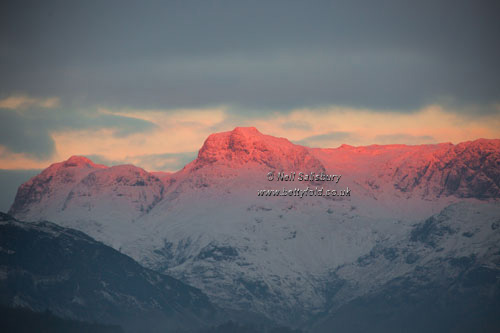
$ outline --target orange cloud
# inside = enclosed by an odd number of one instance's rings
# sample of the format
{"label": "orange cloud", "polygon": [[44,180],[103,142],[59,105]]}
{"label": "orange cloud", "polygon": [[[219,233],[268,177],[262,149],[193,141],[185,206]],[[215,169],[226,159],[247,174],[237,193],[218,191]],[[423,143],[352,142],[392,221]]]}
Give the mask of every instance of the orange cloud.
{"label": "orange cloud", "polygon": [[226,107],[207,109],[162,110],[117,110],[101,109],[100,112],[149,121],[156,125],[151,131],[134,133],[126,136],[116,134],[114,129],[91,129],[58,131],[51,133],[57,152],[48,160],[41,161],[32,159],[20,154],[13,154],[0,146],[0,168],[17,168],[26,169],[46,167],[50,163],[66,159],[72,155],[97,155],[107,160],[139,165],[147,170],[156,171],[161,167],[165,171],[174,171],[179,168],[178,159],[170,155],[197,152],[210,133],[230,130],[237,126],[255,126],[263,133],[286,138],[292,141],[318,147],[336,147],[344,143],[354,145],[384,144],[391,143],[416,144],[438,142],[450,142],[454,143],[481,138],[500,138],[500,118],[498,114],[472,116],[468,113],[453,112],[437,105],[431,105],[411,113],[385,112],[334,106],[322,108],[292,110],[287,114],[277,112],[250,119],[244,116],[228,112]]}
{"label": "orange cloud", "polygon": [[12,109],[14,110],[26,108],[36,106],[34,107],[50,108],[54,108],[58,106],[60,102],[59,98],[55,97],[47,98],[35,98],[22,95],[17,96],[11,96],[4,99],[0,100],[0,108]]}
{"label": "orange cloud", "polygon": [[[369,110],[338,107],[296,110],[285,116],[278,114],[271,115],[265,119],[260,119],[255,122],[255,126],[263,132],[288,138],[295,141],[300,141],[312,136],[324,135],[324,141],[314,141],[318,147],[335,147],[344,143],[354,145],[387,144],[386,139],[391,136],[398,141],[391,143],[412,144],[430,143],[428,141],[456,143],[481,138],[500,138],[500,117],[496,115],[485,115],[472,117],[464,113],[451,112],[439,106],[432,105],[411,113],[401,113],[390,111],[382,112]],[[326,135],[333,132],[340,133],[349,133],[349,136],[341,136],[337,138]]]}

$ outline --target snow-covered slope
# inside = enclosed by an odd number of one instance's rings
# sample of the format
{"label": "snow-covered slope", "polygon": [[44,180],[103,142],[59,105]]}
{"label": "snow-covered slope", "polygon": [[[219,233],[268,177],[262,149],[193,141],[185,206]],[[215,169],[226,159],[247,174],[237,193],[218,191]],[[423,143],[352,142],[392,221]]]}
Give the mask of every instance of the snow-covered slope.
{"label": "snow-covered slope", "polygon": [[352,263],[338,267],[331,271],[331,277],[328,282],[329,300],[328,311],[315,320],[313,332],[330,332],[333,326],[337,332],[381,332],[394,331],[417,332],[496,332],[500,326],[500,234],[500,208],[498,204],[476,204],[459,202],[411,227],[409,232],[403,238],[378,242],[368,253]]}
{"label": "snow-covered slope", "polygon": [[[458,209],[455,203],[462,203],[466,212],[485,212],[463,220],[487,236],[492,232],[484,226],[492,214],[497,216],[500,180],[500,140],[478,140],[457,145],[447,144],[412,146],[399,145],[355,147],[345,145],[334,149],[313,149],[293,144],[286,139],[263,135],[254,128],[237,128],[232,131],[209,136],[195,160],[176,173],[165,175],[153,174],[132,166],[103,167],[79,157],[54,165],[21,186],[10,213],[21,219],[34,221],[44,219],[81,230],[131,256],[146,266],[174,276],[201,289],[220,305],[234,309],[251,310],[277,320],[299,324],[335,306],[409,271],[417,262],[395,265],[388,270],[384,265],[366,265],[371,269],[368,273],[356,265],[378,247],[396,243],[395,248],[405,247],[417,224],[442,211]],[[257,196],[259,190],[316,189],[349,191],[349,196]],[[331,284],[346,279],[353,281],[356,292],[331,295]],[[334,181],[299,181],[299,172],[334,175]],[[457,242],[455,252],[466,252],[487,245],[482,237],[478,245]],[[277,181],[279,172],[296,173],[295,181]],[[275,179],[268,181],[269,171]]]}

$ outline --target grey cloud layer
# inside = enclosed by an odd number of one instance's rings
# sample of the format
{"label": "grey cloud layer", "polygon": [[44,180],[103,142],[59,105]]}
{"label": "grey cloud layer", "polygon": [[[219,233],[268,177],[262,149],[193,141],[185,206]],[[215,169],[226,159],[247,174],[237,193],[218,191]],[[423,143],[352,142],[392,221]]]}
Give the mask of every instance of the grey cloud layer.
{"label": "grey cloud layer", "polygon": [[297,144],[303,145],[315,148],[325,142],[335,142],[344,140],[351,137],[353,133],[343,132],[332,132],[334,131],[324,134],[316,135],[305,138],[299,141],[295,142]]}
{"label": "grey cloud layer", "polygon": [[19,153],[24,153],[32,157],[41,159],[48,158],[53,154],[55,147],[53,140],[51,136],[51,132],[64,130],[97,129],[105,128],[114,130],[114,136],[122,136],[153,129],[155,125],[147,121],[114,115],[103,114],[95,110],[78,111],[70,109],[35,109],[13,110],[0,108],[0,144],[6,147],[9,151]]}
{"label": "grey cloud layer", "polygon": [[231,110],[287,110],[291,108],[332,104],[383,109],[410,110],[435,101],[450,101],[458,105],[478,105],[477,110],[496,112],[488,106],[500,101],[500,80],[499,5],[493,1],[309,1],[238,1],[96,2],[2,2],[0,10],[0,94],[6,96],[21,92],[37,96],[60,96],[64,102],[72,105],[149,108],[178,108],[225,104],[235,106]]}
{"label": "grey cloud layer", "polygon": [[[137,156],[134,156],[135,159],[138,159],[137,164],[140,165],[151,165],[157,167],[153,170],[147,170],[150,171],[163,171],[167,170],[171,171],[175,171],[179,170],[192,161],[196,158],[198,152],[186,152],[184,153],[175,153],[153,154],[149,154]],[[107,159],[107,158],[101,155],[87,155],[86,157],[90,158],[93,162],[109,166],[125,164],[127,163],[127,161],[121,160],[116,161]]]}
{"label": "grey cloud layer", "polygon": [[0,192],[0,212],[7,212],[14,201],[19,185],[27,181],[32,177],[38,174],[42,170],[10,170],[0,169],[0,182],[2,189]]}

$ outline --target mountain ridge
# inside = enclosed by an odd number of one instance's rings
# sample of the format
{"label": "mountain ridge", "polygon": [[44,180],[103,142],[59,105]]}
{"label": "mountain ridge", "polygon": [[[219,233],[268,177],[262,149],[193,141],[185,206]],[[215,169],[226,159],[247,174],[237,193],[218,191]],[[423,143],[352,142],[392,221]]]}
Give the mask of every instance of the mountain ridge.
{"label": "mountain ridge", "polygon": [[[384,273],[371,256],[392,258],[391,243],[403,252],[415,225],[450,207],[457,210],[465,204],[465,212],[479,211],[477,228],[488,230],[492,211],[496,211],[499,197],[500,140],[478,140],[456,145],[448,144],[411,146],[399,145],[354,147],[345,145],[330,149],[312,148],[296,145],[285,139],[264,135],[254,128],[237,128],[232,131],[214,134],[207,138],[196,159],[177,172],[170,174],[151,173],[130,165],[95,169],[87,160],[60,168],[51,178],[32,179],[22,186],[10,211],[17,218],[29,221],[50,220],[62,226],[77,229],[130,256],[146,267],[168,274],[202,290],[219,306],[238,310],[250,310],[279,322],[301,325],[332,307],[370,290],[408,272],[409,266],[419,262],[407,254],[409,264],[404,261]],[[257,195],[259,190],[304,188],[348,189],[352,191],[351,197],[308,196],[303,198],[292,196],[261,197]],[[343,176],[338,184],[330,182],[268,181],[268,172],[319,172],[323,171]],[[347,276],[364,288],[348,285],[339,293],[333,292]],[[377,274],[377,280],[362,280],[365,274]]]}
{"label": "mountain ridge", "polygon": [[[142,182],[149,176],[149,182],[160,178],[164,190],[179,179],[208,167],[225,169],[224,171],[240,169],[244,166],[265,169],[292,171],[300,170],[323,171],[334,168],[360,175],[368,171],[352,169],[353,163],[361,164],[376,163],[394,170],[393,174],[384,175],[394,182],[394,188],[404,193],[419,188],[425,196],[455,195],[462,197],[494,198],[500,196],[500,139],[480,139],[464,142],[454,145],[450,143],[417,145],[385,145],[353,146],[343,145],[337,148],[310,148],[294,144],[283,138],[277,138],[260,133],[255,127],[243,128],[237,126],[234,130],[210,135],[201,148],[196,159],[177,172],[166,174],[148,172],[141,168],[129,165],[137,173],[143,173],[137,181]],[[68,160],[53,164],[39,174],[20,186],[14,202],[9,211],[12,215],[20,214],[27,205],[31,205],[45,195],[50,194],[50,183],[57,179],[60,184],[77,183],[90,173],[97,171],[113,173],[125,168],[126,165],[109,167],[94,163],[84,156],[72,156]],[[466,179],[472,174],[468,170],[467,163],[482,171],[475,180]],[[440,190],[433,189],[431,184],[427,186],[420,184],[431,181],[437,182]],[[477,161],[488,162],[487,168],[481,168]],[[382,155],[390,155],[380,162],[374,160]],[[119,181],[125,179],[124,175],[115,175]],[[458,167],[458,157],[464,158]],[[435,173],[447,173],[437,178]],[[395,149],[398,155],[390,156]]]}

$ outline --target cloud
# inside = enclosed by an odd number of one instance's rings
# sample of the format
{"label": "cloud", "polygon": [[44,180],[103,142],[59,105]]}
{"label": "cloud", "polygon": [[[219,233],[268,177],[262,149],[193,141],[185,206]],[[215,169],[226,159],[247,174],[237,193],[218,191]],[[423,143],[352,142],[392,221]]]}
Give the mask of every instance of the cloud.
{"label": "cloud", "polygon": [[262,132],[312,146],[329,147],[341,144],[456,142],[482,137],[498,138],[500,125],[500,56],[498,6],[495,2],[439,0],[412,2],[389,0],[382,6],[374,2],[340,1],[316,1],[312,4],[299,1],[240,2],[236,1],[198,2],[167,1],[143,3],[111,0],[104,3],[91,1],[75,3],[50,1],[0,2],[0,167],[40,168],[74,154],[95,155],[110,161],[132,161],[148,169],[174,169],[201,147],[208,134],[243,126],[255,126]]}
{"label": "cloud", "polygon": [[286,113],[276,112],[248,117],[232,112],[225,106],[200,109],[112,109],[100,108],[91,112],[74,110],[65,114],[62,110],[49,112],[49,118],[37,118],[38,113],[25,110],[21,113],[8,111],[0,112],[1,121],[0,142],[0,167],[29,169],[42,168],[53,162],[66,159],[72,155],[82,155],[92,157],[105,164],[131,163],[152,171],[176,171],[192,159],[210,134],[230,130],[237,126],[255,126],[263,133],[288,139],[293,142],[313,147],[336,147],[342,144],[359,145],[403,143],[414,144],[445,142],[457,143],[480,138],[500,138],[500,116],[495,114],[476,115],[470,112],[457,112],[438,105],[430,105],[407,113],[338,106],[333,105],[326,107],[294,109]]}
{"label": "cloud", "polygon": [[307,123],[299,121],[293,120],[289,121],[288,121],[281,124],[281,127],[285,129],[295,129],[306,130],[310,130],[312,129],[310,125]]}
{"label": "cloud", "polygon": [[[500,115],[494,114],[475,114],[471,112],[457,112],[438,105],[431,105],[406,113],[396,112],[392,110],[385,111],[337,106],[298,109],[292,110],[286,115],[278,112],[252,120],[252,124],[258,128],[261,132],[287,138],[292,141],[326,148],[333,147],[342,143],[353,145],[367,145],[377,143],[405,143],[418,144],[434,142],[451,142],[455,143],[480,138],[500,138]],[[289,123],[300,124],[304,125],[289,127]]]}
{"label": "cloud", "polygon": [[20,170],[43,169],[47,167],[58,160],[52,158],[55,156],[44,158],[38,158],[25,153],[16,153],[9,150],[4,146],[0,144],[0,170],[5,169]]}
{"label": "cloud", "polygon": [[438,143],[432,136],[428,135],[410,135],[402,133],[394,133],[396,134],[377,135],[374,139],[374,144],[405,144],[412,145]]}
{"label": "cloud", "polygon": [[[7,154],[23,154],[28,158],[47,160],[56,154],[56,143],[53,137],[53,133],[62,131],[101,130],[108,130],[111,136],[120,138],[139,132],[144,132],[152,129],[155,125],[150,121],[101,112],[96,109],[79,109],[55,107],[52,98],[42,99],[27,97],[3,100],[9,108],[0,108],[0,145],[4,159]],[[40,108],[45,108],[48,104],[52,106],[40,113]]]}
{"label": "cloud", "polygon": [[498,6],[495,1],[423,1],[413,2],[389,0],[382,6],[374,2],[342,1],[316,1],[312,4],[299,1],[243,2],[239,1],[195,2],[164,1],[139,5],[131,1],[82,2],[78,4],[52,1],[26,3],[2,2],[0,9],[0,93],[13,94],[22,91],[33,96],[57,96],[80,107],[92,108],[98,106],[112,108],[159,109],[202,108],[224,105],[235,106],[234,112],[263,114],[265,110],[286,112],[293,109],[335,105],[383,111],[389,109],[405,113],[445,99],[454,100],[457,105],[483,105],[469,112],[499,112],[485,106],[500,103],[500,67],[497,62],[500,57]]}
{"label": "cloud", "polygon": [[39,173],[42,170],[4,170],[0,169],[0,182],[2,189],[0,192],[0,212],[7,212],[14,201],[19,185],[27,181],[32,177]]}
{"label": "cloud", "polygon": [[45,159],[51,156],[54,151],[55,145],[46,128],[40,122],[38,117],[31,117],[15,112],[11,112],[10,110],[0,109],[0,145],[13,152],[18,152],[25,153],[27,156],[38,159]]}
{"label": "cloud", "polygon": [[53,108],[58,107],[60,102],[59,98],[55,97],[47,98],[36,98],[20,95],[18,96],[11,96],[0,100],[0,108],[7,109],[11,109],[15,110],[20,109],[37,107],[44,108]]}
{"label": "cloud", "polygon": [[138,166],[140,166],[149,171],[163,171],[172,172],[180,170],[187,164],[195,159],[197,155],[197,152],[187,152],[183,153],[173,153],[155,154],[143,155],[127,156],[126,158],[118,160],[111,160],[101,155],[85,155],[96,163],[102,164],[110,166],[114,165],[131,164]]}
{"label": "cloud", "polygon": [[352,134],[348,132],[330,132],[323,134],[315,135],[304,138],[294,142],[297,144],[303,145],[311,147],[321,147],[319,146],[328,147],[333,147],[343,143],[349,138]]}
{"label": "cloud", "polygon": [[192,156],[193,152],[197,152],[207,137],[214,132],[227,129],[227,126],[235,126],[223,107],[222,108],[179,110],[138,110],[128,109],[118,110],[100,109],[99,112],[110,117],[124,118],[130,121],[144,122],[148,124],[153,124],[148,130],[131,133],[125,136],[117,136],[111,128],[86,128],[79,130],[67,129],[52,132],[52,137],[56,143],[57,156],[62,159],[75,154],[89,156],[96,155],[111,162],[130,163],[135,162],[139,166],[152,171],[173,171]]}

